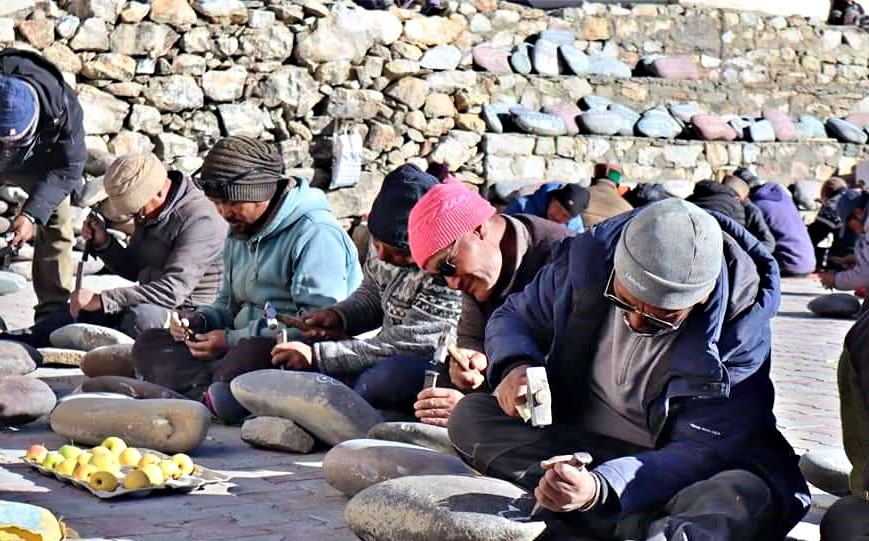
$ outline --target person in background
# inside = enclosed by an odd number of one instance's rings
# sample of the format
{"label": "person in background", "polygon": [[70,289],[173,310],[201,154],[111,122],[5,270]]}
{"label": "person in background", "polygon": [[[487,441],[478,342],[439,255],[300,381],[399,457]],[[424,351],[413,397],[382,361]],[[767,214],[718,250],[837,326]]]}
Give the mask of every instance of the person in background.
{"label": "person in background", "polygon": [[733,189],[728,186],[714,180],[701,180],[694,185],[694,191],[686,200],[706,210],[714,210],[731,219],[745,228],[746,222],[745,209],[739,200],[738,195]]}
{"label": "person in background", "polygon": [[798,210],[789,195],[785,187],[775,182],[768,182],[751,189],[751,201],[760,209],[767,224],[775,239],[775,247],[773,254],[779,264],[782,276],[805,276],[814,271],[816,267],[815,252],[808,231]]}
{"label": "person in background", "polygon": [[632,206],[622,197],[621,187],[622,189],[623,173],[621,168],[613,164],[596,164],[593,169],[591,185],[588,189],[589,193],[589,205],[582,213],[582,219],[585,226],[589,227],[614,216],[631,210]]}
{"label": "person in background", "polygon": [[503,211],[507,215],[526,214],[537,216],[558,223],[563,224],[572,231],[579,233],[583,231],[584,227],[581,214],[588,208],[590,197],[589,190],[575,183],[566,183],[551,182],[541,185],[532,195],[516,197]]}
{"label": "person in background", "polygon": [[[836,270],[845,270],[853,264],[854,247],[859,237],[851,228],[845,228],[837,209],[839,201],[848,189],[847,181],[839,177],[832,177],[822,184],[820,196],[821,207],[818,212],[814,221],[808,225],[808,231],[812,242],[815,247],[816,259],[819,271]],[[828,249],[817,246],[833,234],[833,243]]]}
{"label": "person in background", "polygon": [[639,208],[655,202],[667,199],[673,197],[670,193],[669,194],[661,183],[640,183],[625,193],[624,198],[633,208]]}
{"label": "person in background", "polygon": [[837,204],[837,213],[844,227],[859,239],[856,243],[852,258],[843,262],[848,269],[840,271],[829,271],[821,273],[819,277],[822,285],[828,288],[849,291],[869,287],[869,231],[866,227],[866,222],[869,216],[869,193],[859,190],[846,190],[840,197]]}
{"label": "person in background", "polygon": [[734,191],[743,207],[745,215],[745,227],[772,254],[775,249],[776,241],[765,220],[762,212],[750,199],[750,188],[747,182],[740,178],[734,175],[726,175],[723,179],[722,183]]}

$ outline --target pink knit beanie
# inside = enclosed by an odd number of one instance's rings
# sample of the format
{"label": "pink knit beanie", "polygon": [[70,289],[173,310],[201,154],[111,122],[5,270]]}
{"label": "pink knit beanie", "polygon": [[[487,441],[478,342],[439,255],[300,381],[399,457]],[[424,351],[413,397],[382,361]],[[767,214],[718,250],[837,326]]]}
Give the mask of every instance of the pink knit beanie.
{"label": "pink knit beanie", "polygon": [[435,253],[446,247],[462,235],[475,229],[496,213],[496,209],[477,193],[473,192],[457,181],[447,181],[430,189],[416,204],[410,212],[408,230],[411,255],[421,269]]}

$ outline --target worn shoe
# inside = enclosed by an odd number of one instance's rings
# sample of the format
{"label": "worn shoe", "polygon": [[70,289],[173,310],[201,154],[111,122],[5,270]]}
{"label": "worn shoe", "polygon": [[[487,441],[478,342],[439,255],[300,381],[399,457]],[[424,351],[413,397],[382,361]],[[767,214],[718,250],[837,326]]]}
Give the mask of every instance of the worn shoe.
{"label": "worn shoe", "polygon": [[228,382],[215,382],[210,385],[204,396],[203,400],[205,405],[211,412],[213,416],[220,420],[223,424],[232,425],[236,425],[250,415],[250,412],[243,407],[235,398],[232,393]]}

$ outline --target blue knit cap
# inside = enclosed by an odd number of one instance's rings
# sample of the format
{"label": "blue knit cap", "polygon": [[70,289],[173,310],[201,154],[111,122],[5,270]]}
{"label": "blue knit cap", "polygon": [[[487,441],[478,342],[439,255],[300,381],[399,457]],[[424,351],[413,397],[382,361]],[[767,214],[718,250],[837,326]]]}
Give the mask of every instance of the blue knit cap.
{"label": "blue knit cap", "polygon": [[0,76],[0,139],[14,140],[25,135],[32,123],[36,114],[36,105],[33,93],[25,82],[16,77],[6,76]]}
{"label": "blue knit cap", "polygon": [[404,164],[386,175],[378,195],[372,205],[368,218],[368,228],[374,238],[391,246],[404,250],[409,250],[408,235],[408,220],[411,209],[431,188],[439,183],[437,178],[423,171],[413,164]]}

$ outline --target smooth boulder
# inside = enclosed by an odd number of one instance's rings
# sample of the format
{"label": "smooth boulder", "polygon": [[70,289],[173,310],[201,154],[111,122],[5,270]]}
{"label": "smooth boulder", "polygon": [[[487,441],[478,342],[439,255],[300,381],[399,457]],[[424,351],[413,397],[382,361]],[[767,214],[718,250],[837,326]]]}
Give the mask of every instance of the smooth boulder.
{"label": "smooth boulder", "polygon": [[805,136],[805,138],[826,138],[827,136],[826,130],[823,122],[810,115],[802,115],[797,119],[796,128],[797,126],[798,135]]}
{"label": "smooth boulder", "polygon": [[798,140],[798,134],[796,126],[790,117],[781,111],[773,108],[768,108],[763,110],[763,117],[772,124],[774,131],[776,140],[782,142],[791,142]]}
{"label": "smooth boulder", "polygon": [[545,136],[558,136],[566,134],[568,130],[564,121],[558,115],[537,112],[521,111],[513,114],[513,120],[520,130],[531,134]]}
{"label": "smooth boulder", "polygon": [[495,103],[491,104],[484,104],[482,115],[489,131],[496,133],[503,133],[505,130],[505,123],[509,126],[513,122],[508,122],[510,115],[510,105],[503,103]]}
{"label": "smooth boulder", "polygon": [[86,352],[80,350],[60,348],[39,348],[39,352],[42,356],[44,365],[57,365],[75,367],[80,367],[82,361]]}
{"label": "smooth boulder", "polygon": [[533,48],[532,44],[523,42],[517,45],[510,57],[510,64],[514,71],[517,73],[525,75],[530,74],[533,68],[531,58]]}
{"label": "smooth boulder", "polygon": [[857,126],[839,118],[828,118],[826,126],[831,135],[843,142],[850,143],[865,144],[869,138],[869,135]]}
{"label": "smooth boulder", "polygon": [[637,123],[636,128],[638,132],[647,137],[653,138],[674,139],[683,129],[676,120],[667,113],[662,111],[653,109],[645,112]]}
{"label": "smooth boulder", "polygon": [[476,65],[489,72],[499,74],[512,73],[511,66],[509,61],[510,53],[509,49],[495,47],[489,43],[483,43],[472,48],[472,56]]}
{"label": "smooth boulder", "polygon": [[374,484],[388,480],[413,475],[477,475],[474,471],[457,457],[440,453],[427,448],[411,444],[373,439],[357,439],[344,442],[332,448],[323,459],[324,476],[327,483],[347,496],[352,496]]}
{"label": "smooth boulder", "polygon": [[53,391],[46,383],[39,379],[27,376],[6,376],[0,378],[0,426],[19,426],[34,421],[47,414],[55,407],[56,397]]}
{"label": "smooth boulder", "polygon": [[538,74],[546,76],[558,76],[561,72],[561,60],[558,50],[558,44],[547,39],[541,38],[535,42],[532,54],[532,61],[534,69]]}
{"label": "smooth boulder", "polygon": [[697,65],[689,58],[682,56],[668,57],[656,58],[650,62],[649,67],[652,73],[657,77],[669,80],[695,80],[700,79],[700,74]]}
{"label": "smooth boulder", "polygon": [[319,373],[273,370],[259,370],[236,377],[231,383],[232,395],[254,415],[280,417],[292,420],[318,439],[333,446],[343,441],[363,437],[371,427],[383,420],[380,414],[354,391],[336,379]]}
{"label": "smooth boulder", "polygon": [[669,102],[667,105],[667,110],[672,117],[678,121],[684,123],[688,123],[694,116],[702,113],[702,112],[698,104],[694,102]]}
{"label": "smooth boulder", "polygon": [[616,59],[600,56],[591,56],[589,59],[589,70],[590,74],[602,77],[621,78],[631,78],[632,74],[631,69],[627,64]]}
{"label": "smooth boulder", "polygon": [[104,346],[122,344],[131,344],[135,341],[129,336],[119,331],[106,327],[89,324],[75,323],[60,328],[52,332],[50,336],[50,341],[53,347],[89,351]]}
{"label": "smooth boulder", "polygon": [[257,417],[246,420],[242,426],[240,439],[254,446],[296,453],[311,453],[315,443],[313,438],[293,421],[277,417]]}
{"label": "smooth boulder", "polygon": [[860,310],[861,300],[853,294],[845,293],[833,293],[819,296],[811,300],[808,304],[808,309],[814,314],[825,317],[850,319],[856,316]]}
{"label": "smooth boulder", "polygon": [[26,287],[27,283],[27,279],[19,274],[17,273],[6,271],[0,271],[0,295],[4,295],[14,293]]}
{"label": "smooth boulder", "polygon": [[571,44],[564,44],[559,46],[559,51],[565,63],[573,74],[584,77],[588,75],[590,71],[588,55]]}
{"label": "smooth boulder", "polygon": [[699,114],[691,117],[691,123],[694,127],[697,134],[700,139],[708,141],[715,141],[719,140],[732,141],[736,139],[737,134],[728,124],[724,119],[717,115],[711,114]]}
{"label": "smooth boulder", "polygon": [[582,113],[575,103],[560,103],[562,104],[544,106],[543,111],[548,114],[557,116],[563,121],[566,128],[567,135],[576,135],[580,132],[575,119]]}
{"label": "smooth boulder", "polygon": [[772,123],[767,120],[760,120],[751,124],[748,128],[748,133],[749,137],[752,142],[772,142],[776,140],[776,134]]}
{"label": "smooth boulder", "polygon": [[352,498],[345,509],[344,517],[351,531],[362,539],[384,541],[531,541],[537,539],[546,529],[546,523],[531,519],[530,514],[535,502],[532,494],[513,484],[495,478],[446,475],[442,476],[412,476],[389,480],[370,486]]}
{"label": "smooth boulder", "polygon": [[87,379],[81,385],[82,392],[92,393],[96,392],[120,394],[137,399],[187,399],[187,397],[160,385],[132,378],[120,376],[100,376]]}
{"label": "smooth boulder", "polygon": [[614,103],[610,98],[602,96],[592,95],[587,95],[579,100],[579,104],[584,110],[605,109],[610,105]]}
{"label": "smooth boulder", "polygon": [[211,423],[211,414],[203,404],[190,400],[168,399],[138,400],[123,400],[107,397],[93,397],[79,395],[76,399],[64,401],[55,408],[50,417],[52,431],[62,436],[86,445],[97,445],[110,436],[119,436],[130,446],[150,448],[169,454],[188,452],[202,444]]}
{"label": "smooth boulder", "polygon": [[849,476],[853,467],[843,449],[831,448],[811,450],[800,457],[799,464],[800,469],[804,476],[811,484],[824,491],[837,496],[846,496],[850,494]]}
{"label": "smooth boulder", "polygon": [[617,113],[621,118],[621,126],[618,132],[619,135],[626,136],[632,136],[634,133],[634,128],[641,115],[629,107],[617,103],[613,103],[608,106],[608,110]]}
{"label": "smooth boulder", "polygon": [[578,118],[578,123],[583,132],[594,135],[612,136],[619,132],[622,128],[623,124],[622,116],[617,112],[600,109],[596,109],[583,112]]}
{"label": "smooth boulder", "polygon": [[12,341],[4,340],[0,340],[0,376],[15,376],[28,374],[36,369],[42,362],[41,355],[34,349],[29,346]]}
{"label": "smooth boulder", "polygon": [[368,431],[367,438],[413,444],[448,454],[456,454],[452,445],[446,428],[417,422],[384,422],[374,426]]}
{"label": "smooth boulder", "polygon": [[94,349],[86,353],[81,363],[80,367],[85,375],[89,377],[109,376],[134,377],[135,373],[132,354],[133,344],[117,344],[119,345],[104,346]]}

